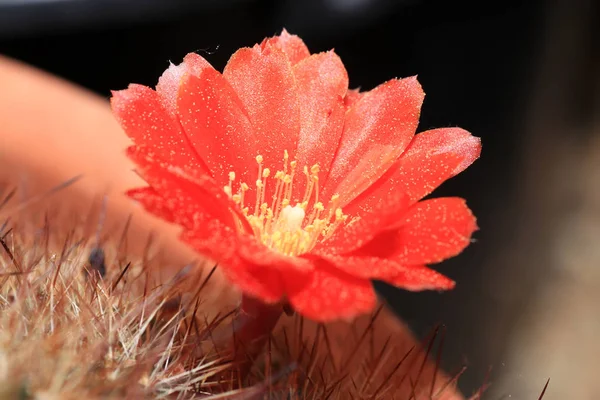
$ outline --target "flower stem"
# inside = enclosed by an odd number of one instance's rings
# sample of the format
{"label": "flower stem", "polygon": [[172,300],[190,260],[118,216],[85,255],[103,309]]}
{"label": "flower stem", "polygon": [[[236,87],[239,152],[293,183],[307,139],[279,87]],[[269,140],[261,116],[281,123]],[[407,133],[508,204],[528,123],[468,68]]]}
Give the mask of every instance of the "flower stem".
{"label": "flower stem", "polygon": [[243,294],[239,312],[234,319],[233,324],[235,334],[234,343],[234,361],[239,367],[240,379],[243,381],[250,371],[253,363],[264,347],[268,340],[283,311],[282,304],[267,304],[255,298]]}

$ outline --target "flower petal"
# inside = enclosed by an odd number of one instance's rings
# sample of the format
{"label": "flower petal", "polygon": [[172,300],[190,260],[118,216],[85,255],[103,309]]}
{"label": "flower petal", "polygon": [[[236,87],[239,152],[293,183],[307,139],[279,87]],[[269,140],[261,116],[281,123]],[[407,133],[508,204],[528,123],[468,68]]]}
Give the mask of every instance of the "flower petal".
{"label": "flower petal", "polygon": [[176,166],[187,167],[204,171],[208,171],[205,165],[186,141],[180,129],[178,122],[166,110],[156,92],[149,88],[141,85],[131,84],[127,90],[112,91],[111,105],[114,114],[127,135],[138,145],[143,145],[148,147],[162,159]]}
{"label": "flower petal", "polygon": [[453,154],[438,154],[430,155],[418,153],[402,156],[395,165],[374,184],[344,207],[344,212],[349,215],[368,218],[380,208],[382,203],[386,198],[394,193],[403,193],[407,200],[407,206],[417,201],[431,192],[452,175],[454,170],[459,167],[463,160],[460,156]]}
{"label": "flower petal", "polygon": [[284,293],[284,288],[279,271],[264,268],[260,269],[252,269],[250,265],[239,257],[236,251],[238,245],[236,232],[224,225],[220,221],[208,218],[200,224],[193,230],[189,230],[182,232],[181,239],[201,254],[217,261],[228,280],[245,293],[258,298],[267,303],[274,303],[280,300]]}
{"label": "flower petal", "polygon": [[459,254],[469,244],[472,233],[477,229],[476,220],[463,199],[459,198],[437,198],[419,202],[412,207],[397,223],[386,231],[381,233],[363,247],[349,255],[360,256],[370,256],[390,259],[400,264],[407,265],[415,265],[435,263]]}
{"label": "flower petal", "polygon": [[194,53],[189,53],[181,64],[175,65],[171,63],[169,67],[162,75],[159,79],[156,90],[164,106],[171,115],[175,116],[177,109],[177,97],[183,76],[187,73],[193,73],[198,75],[205,69],[213,69],[209,62],[199,55]]}
{"label": "flower petal", "polygon": [[[238,173],[237,181],[252,183],[256,180],[256,171],[247,167],[255,165],[254,159],[257,153],[256,147],[258,140],[253,131],[243,106],[236,94],[221,74],[213,69],[205,69],[200,76],[188,74],[184,77],[178,97],[178,112],[184,132],[197,153],[205,162],[212,172],[213,176],[221,187],[228,183],[228,173],[233,170]],[[252,176],[247,174],[253,172]]]}
{"label": "flower petal", "polygon": [[[142,149],[131,148],[129,152],[130,157],[143,168],[144,176],[153,185],[153,189],[144,191],[139,190],[131,194],[141,199],[144,205],[157,206],[156,211],[170,210],[172,214],[171,220],[185,228],[180,238],[201,254],[219,262],[223,271],[229,280],[245,292],[266,302],[277,302],[284,294],[284,287],[280,277],[280,271],[276,268],[267,268],[255,265],[239,256],[239,250],[245,247],[248,243],[240,243],[238,234],[231,219],[227,204],[222,204],[222,198],[213,196],[210,181],[193,182],[180,175],[176,175],[165,166],[155,161]],[[151,192],[155,187],[158,194],[163,196],[166,200],[164,204],[156,204],[156,197]],[[291,271],[285,271],[291,275],[297,276]],[[255,241],[254,237],[249,239]]]}
{"label": "flower petal", "polygon": [[396,287],[411,291],[438,290],[452,290],[455,286],[455,282],[451,279],[423,265],[412,265],[401,270],[395,275],[389,275],[382,279],[385,282]]}
{"label": "flower petal", "polygon": [[481,151],[481,142],[480,138],[472,136],[469,132],[461,128],[439,128],[419,133],[415,137],[406,150],[403,157],[412,157],[419,153],[423,157],[438,154],[453,154],[461,157],[462,161],[453,171],[452,176],[454,176],[461,172],[479,158]]}
{"label": "flower petal", "polygon": [[239,234],[238,241],[238,253],[241,258],[249,263],[253,264],[256,268],[265,267],[287,273],[292,270],[296,270],[302,272],[310,271],[314,269],[313,263],[309,260],[304,258],[288,256],[271,249],[260,242],[254,236],[243,234]]}
{"label": "flower petal", "polygon": [[129,148],[127,152],[128,157],[137,164],[140,174],[158,194],[165,198],[164,206],[172,211],[175,222],[187,229],[194,229],[199,222],[199,218],[204,218],[205,215],[219,220],[227,226],[233,227],[234,223],[231,211],[235,207],[223,190],[216,185],[210,176],[192,173],[188,175],[185,170],[173,166],[159,159],[145,147],[134,147]]}
{"label": "flower petal", "polygon": [[437,272],[423,265],[403,265],[391,260],[372,257],[328,257],[326,258],[340,270],[358,278],[380,280],[400,288],[413,291],[426,290],[448,290],[453,288],[455,284],[452,280]]}
{"label": "flower petal", "polygon": [[406,212],[410,204],[407,197],[399,191],[391,193],[379,203],[375,205],[368,216],[356,218],[338,228],[330,238],[323,242],[319,242],[312,253],[319,255],[332,255],[348,253],[358,249],[368,243],[384,230],[398,221]]}
{"label": "flower petal", "polygon": [[361,93],[359,89],[349,89],[344,98],[344,104],[346,109],[350,108],[361,98],[364,93],[364,92]]}
{"label": "flower petal", "polygon": [[340,193],[340,206],[344,206],[375,182],[393,165],[411,141],[417,128],[420,110],[424,95],[420,85],[415,77],[398,80],[391,80],[364,94],[347,112],[341,143],[332,165],[329,177],[324,184],[326,188],[323,197],[328,198],[335,193]]}
{"label": "flower petal", "polygon": [[341,59],[331,50],[330,52],[316,54],[305,59],[294,67],[294,73],[298,87],[298,94],[301,124],[297,155],[298,165],[310,167],[318,163],[321,171],[320,176],[327,176],[333,158],[340,141],[344,124],[344,117],[345,111],[343,99],[348,87],[348,76]]}
{"label": "flower petal", "polygon": [[357,278],[340,271],[324,260],[317,260],[315,271],[307,275],[310,279],[306,282],[296,280],[283,275],[285,282],[288,299],[293,308],[305,317],[322,322],[338,319],[350,319],[356,316],[370,311],[375,307],[377,299],[370,280]]}
{"label": "flower petal", "polygon": [[244,48],[237,51],[230,59],[222,74],[235,90],[246,109],[256,137],[260,138],[259,151],[263,157],[265,165],[270,168],[282,164],[284,149],[289,152],[291,159],[294,159],[297,146],[300,127],[299,111],[297,95],[297,89],[291,65],[284,53],[273,46],[267,46],[264,50],[258,44],[252,48]]}
{"label": "flower petal", "polygon": [[411,203],[415,202],[428,195],[443,182],[465,169],[469,165],[479,156],[481,149],[480,140],[461,128],[442,128],[424,132],[415,136],[405,152],[395,164],[373,185],[344,208],[345,213],[355,216],[362,216],[371,212],[388,196],[395,192],[400,191],[406,194]]}
{"label": "flower petal", "polygon": [[145,210],[158,217],[168,222],[175,223],[175,218],[172,211],[167,205],[168,204],[167,200],[163,197],[152,187],[145,187],[141,188],[137,188],[126,191],[127,196],[139,203],[143,206]]}
{"label": "flower petal", "polygon": [[290,63],[294,65],[306,58],[310,56],[310,52],[300,37],[296,35],[290,35],[284,28],[281,35],[266,39],[265,39],[261,45],[263,47],[272,46],[277,48],[283,52],[287,57]]}

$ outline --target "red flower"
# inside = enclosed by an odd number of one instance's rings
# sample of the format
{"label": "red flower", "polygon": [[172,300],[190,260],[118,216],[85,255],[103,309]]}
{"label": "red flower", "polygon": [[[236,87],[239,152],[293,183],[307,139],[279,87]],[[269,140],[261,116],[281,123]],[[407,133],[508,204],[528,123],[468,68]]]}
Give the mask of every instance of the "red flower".
{"label": "red flower", "polygon": [[462,171],[480,155],[480,140],[459,128],[436,129],[415,135],[424,94],[416,78],[393,79],[366,93],[348,90],[348,77],[340,58],[332,51],[311,55],[300,37],[284,33],[234,53],[221,75],[197,54],[188,54],[181,65],[171,65],[159,80],[156,91],[138,84],[113,93],[112,107],[123,128],[136,144],[127,151],[149,186],[127,193],[152,213],[183,227],[182,239],[199,252],[218,261],[229,279],[246,293],[269,304],[285,300],[301,314],[320,321],[351,317],[371,310],[377,301],[370,280],[377,279],[408,290],[451,289],[455,282],[425,266],[456,255],[467,246],[476,227],[476,220],[461,198],[441,198],[419,201],[444,181]]}

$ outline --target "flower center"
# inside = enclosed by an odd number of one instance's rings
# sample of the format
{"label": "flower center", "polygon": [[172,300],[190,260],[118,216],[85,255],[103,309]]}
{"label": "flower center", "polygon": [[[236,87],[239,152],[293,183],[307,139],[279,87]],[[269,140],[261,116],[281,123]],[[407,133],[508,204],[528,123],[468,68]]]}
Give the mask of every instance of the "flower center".
{"label": "flower center", "polygon": [[[243,181],[239,184],[237,192],[234,193],[235,172],[229,172],[229,184],[224,187],[225,191],[241,209],[253,231],[254,235],[265,245],[286,255],[294,256],[308,252],[319,242],[327,240],[333,234],[336,229],[346,221],[347,217],[339,206],[339,195],[333,195],[329,202],[327,209],[319,199],[319,167],[317,163],[311,167],[305,166],[302,171],[306,181],[302,200],[296,202],[292,207],[292,198],[294,191],[294,181],[297,177],[297,162],[289,160],[289,153],[284,150],[283,168],[271,176],[271,169],[263,167],[263,158],[260,154],[256,158],[258,172],[255,184],[256,194],[253,210],[245,204],[246,194],[251,187]],[[267,185],[276,185],[271,199],[265,199],[267,191]]]}

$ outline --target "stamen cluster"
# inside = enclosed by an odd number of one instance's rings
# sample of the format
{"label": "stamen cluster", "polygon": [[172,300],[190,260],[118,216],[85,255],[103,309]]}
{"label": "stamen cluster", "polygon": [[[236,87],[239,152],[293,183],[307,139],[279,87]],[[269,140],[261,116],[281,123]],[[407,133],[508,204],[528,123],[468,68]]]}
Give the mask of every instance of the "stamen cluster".
{"label": "stamen cluster", "polygon": [[[327,209],[319,199],[319,176],[320,168],[317,163],[310,167],[304,166],[302,172],[306,179],[304,194],[301,200],[296,202],[293,206],[294,180],[297,176],[297,161],[290,161],[289,153],[285,149],[283,160],[283,169],[277,171],[271,178],[271,170],[263,166],[263,159],[261,155],[256,156],[256,161],[258,165],[257,178],[255,182],[256,196],[253,211],[245,204],[246,192],[250,191],[250,186],[244,182],[240,183],[237,191],[234,195],[233,189],[236,173],[232,171],[229,175],[229,183],[223,189],[240,208],[250,225],[255,236],[265,245],[286,255],[294,256],[308,252],[320,241],[326,241],[339,226],[343,224],[348,218],[339,206],[339,195],[335,194],[331,197]],[[266,201],[267,185],[270,180],[274,180],[275,190],[270,202]]]}

